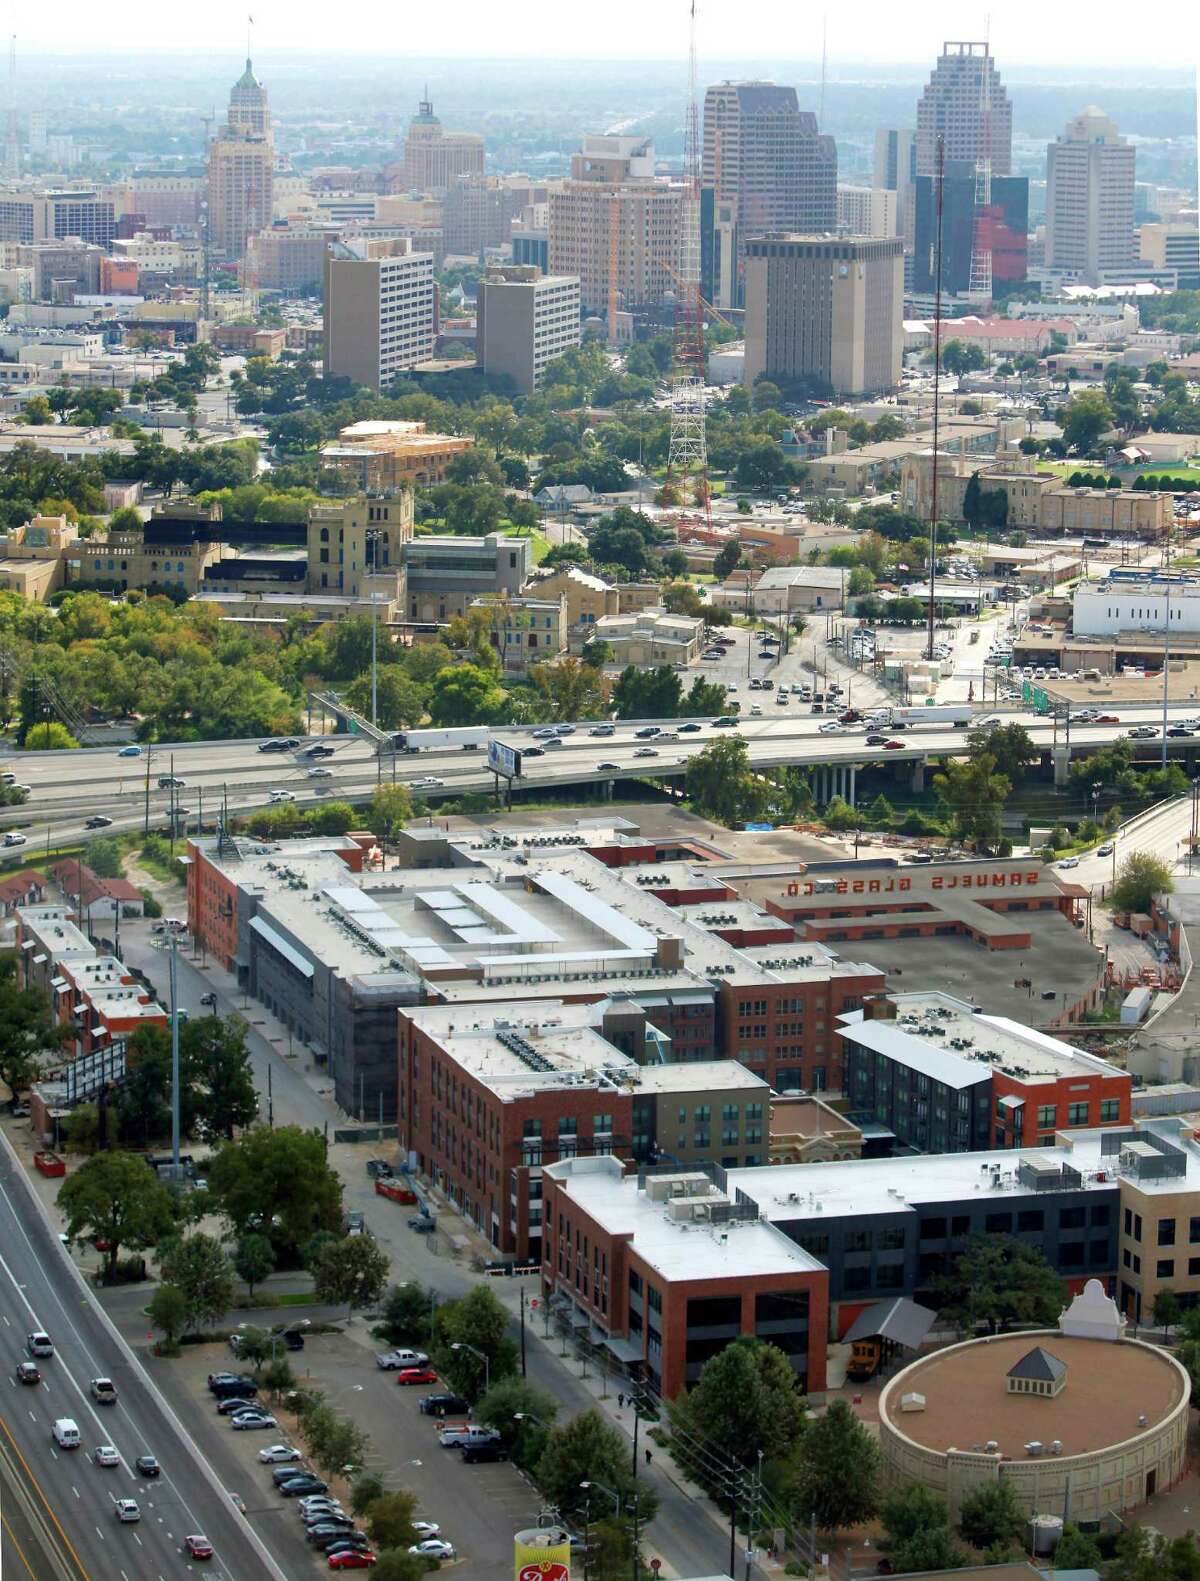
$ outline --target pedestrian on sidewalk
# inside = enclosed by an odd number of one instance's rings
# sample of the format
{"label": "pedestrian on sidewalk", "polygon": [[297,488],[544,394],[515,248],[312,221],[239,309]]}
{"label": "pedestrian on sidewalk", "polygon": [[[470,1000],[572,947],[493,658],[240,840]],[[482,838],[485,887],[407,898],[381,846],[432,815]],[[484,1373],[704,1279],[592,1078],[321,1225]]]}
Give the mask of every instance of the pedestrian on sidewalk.
{"label": "pedestrian on sidewalk", "polygon": [[648,1447],[645,1451],[645,1463],[648,1468],[651,1464],[652,1456],[651,1451]]}
{"label": "pedestrian on sidewalk", "polygon": [[618,1392],[618,1409],[624,1409],[625,1397],[622,1392]]}

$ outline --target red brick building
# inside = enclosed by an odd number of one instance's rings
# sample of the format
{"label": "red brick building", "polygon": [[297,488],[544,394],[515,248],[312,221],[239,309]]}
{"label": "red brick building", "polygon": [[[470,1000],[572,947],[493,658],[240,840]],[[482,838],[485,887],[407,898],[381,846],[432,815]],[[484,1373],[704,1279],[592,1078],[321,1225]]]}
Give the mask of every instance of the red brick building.
{"label": "red brick building", "polygon": [[546,1167],[542,1277],[545,1296],[561,1323],[572,1329],[585,1325],[593,1341],[607,1350],[632,1376],[646,1378],[668,1399],[695,1382],[705,1362],[740,1335],[754,1335],[783,1349],[807,1394],[820,1397],[824,1393],[828,1315],[828,1271],[814,1257],[723,1192],[720,1171],[650,1172],[628,1177],[618,1159],[576,1158]]}

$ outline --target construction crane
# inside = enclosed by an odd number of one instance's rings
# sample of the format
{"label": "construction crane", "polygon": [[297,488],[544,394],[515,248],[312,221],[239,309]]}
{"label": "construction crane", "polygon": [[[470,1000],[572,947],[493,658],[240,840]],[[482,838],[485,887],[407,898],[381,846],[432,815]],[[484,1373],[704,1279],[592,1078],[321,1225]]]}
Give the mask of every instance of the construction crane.
{"label": "construction crane", "polygon": [[700,160],[695,21],[695,0],[690,0],[688,101],[685,122],[680,256],[674,313],[674,365],[670,401],[671,420],[667,480],[680,490],[688,490],[704,511],[707,522],[711,522],[708,479],[705,412],[706,353],[700,290]]}

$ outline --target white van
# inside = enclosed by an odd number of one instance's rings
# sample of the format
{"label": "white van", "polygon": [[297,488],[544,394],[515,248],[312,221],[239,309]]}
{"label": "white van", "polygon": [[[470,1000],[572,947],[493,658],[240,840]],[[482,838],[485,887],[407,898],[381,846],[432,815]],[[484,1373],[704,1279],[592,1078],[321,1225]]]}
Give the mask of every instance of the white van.
{"label": "white van", "polygon": [[74,1420],[67,1418],[55,1419],[53,1426],[53,1436],[59,1447],[65,1450],[77,1449],[81,1442],[79,1430]]}
{"label": "white van", "polygon": [[27,838],[24,834],[14,831],[8,831],[3,838],[3,843],[5,847],[12,847],[25,845],[27,842]]}

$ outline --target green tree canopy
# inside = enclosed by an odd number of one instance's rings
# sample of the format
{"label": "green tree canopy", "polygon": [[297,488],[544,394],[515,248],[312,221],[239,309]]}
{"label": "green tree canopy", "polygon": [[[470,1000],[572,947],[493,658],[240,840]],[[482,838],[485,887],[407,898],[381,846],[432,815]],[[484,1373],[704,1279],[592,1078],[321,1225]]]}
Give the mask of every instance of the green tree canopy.
{"label": "green tree canopy", "polygon": [[686,773],[686,785],[689,801],[698,812],[730,827],[740,822],[757,821],[765,812],[770,794],[767,784],[756,775],[751,766],[747,746],[740,736],[731,733],[722,736],[688,759]]}
{"label": "green tree canopy", "polygon": [[25,1089],[37,1073],[39,1054],[61,1047],[69,1035],[69,1027],[52,1022],[45,996],[35,990],[17,986],[15,959],[11,951],[0,953],[0,1073],[15,1099],[18,1092]]}
{"label": "green tree canopy", "polygon": [[980,751],[965,762],[948,759],[942,772],[934,776],[933,784],[939,798],[953,815],[955,833],[960,840],[983,852],[994,851],[1002,838],[1000,815],[1012,787],[1011,781],[996,770],[996,760],[990,752]]}
{"label": "green tree canopy", "polygon": [[1115,909],[1133,912],[1148,912],[1155,897],[1172,893],[1174,882],[1169,866],[1149,852],[1133,851],[1122,860],[1111,894],[1111,903]]}
{"label": "green tree canopy", "polygon": [[333,1304],[346,1303],[348,1314],[377,1302],[386,1288],[390,1262],[387,1254],[370,1235],[363,1234],[345,1237],[324,1246],[311,1268],[314,1280],[314,1293],[318,1299]]}
{"label": "green tree canopy", "polygon": [[[783,1458],[792,1452],[805,1427],[806,1409],[787,1357],[778,1348],[747,1336],[731,1343],[706,1362],[695,1385],[672,1406],[672,1418],[702,1442],[707,1450],[729,1462],[753,1466],[759,1451],[768,1458]],[[698,1466],[700,1482],[709,1481]]]}
{"label": "green tree canopy", "polygon": [[634,1484],[627,1439],[593,1408],[552,1429],[534,1475],[547,1503],[556,1508],[568,1519],[580,1517],[589,1501],[587,1493],[580,1485],[584,1481],[602,1482],[620,1496],[624,1510],[635,1489],[639,1497],[640,1520],[643,1525],[650,1520],[657,1502],[644,1480]]}
{"label": "green tree canopy", "polygon": [[245,1282],[252,1298],[255,1286],[267,1279],[275,1269],[276,1263],[274,1252],[269,1238],[261,1233],[252,1232],[239,1238],[233,1260],[235,1272]]}
{"label": "green tree canopy", "polygon": [[209,1178],[213,1199],[238,1235],[260,1230],[269,1237],[281,1264],[295,1261],[301,1247],[319,1230],[339,1231],[341,1222],[341,1181],[327,1163],[324,1140],[319,1133],[291,1125],[273,1128],[257,1126],[222,1146],[212,1161]]}
{"label": "green tree canopy", "polygon": [[1001,1478],[998,1482],[982,1484],[963,1496],[959,1510],[959,1528],[962,1536],[976,1548],[985,1549],[997,1544],[1005,1545],[1019,1541],[1026,1523],[1026,1517],[1010,1481]]}
{"label": "green tree canopy", "polygon": [[174,1244],[161,1261],[162,1276],[178,1287],[183,1294],[189,1324],[202,1328],[210,1327],[220,1322],[233,1303],[234,1292],[233,1269],[225,1249],[215,1237],[197,1231]]}
{"label": "green tree canopy", "polygon": [[1025,727],[1015,723],[1005,723],[969,732],[968,739],[972,757],[988,755],[993,759],[995,772],[1015,783],[1022,778],[1026,769],[1039,760],[1040,753]]}
{"label": "green tree canopy", "polygon": [[1066,1304],[1067,1290],[1064,1281],[1054,1272],[1040,1249],[1005,1234],[971,1236],[949,1275],[935,1286],[942,1318],[972,1332],[984,1324],[994,1334],[1009,1324],[1053,1325]]}
{"label": "green tree canopy", "polygon": [[846,1400],[834,1399],[824,1414],[810,1423],[799,1442],[795,1458],[795,1508],[811,1512],[819,1530],[830,1532],[850,1527],[870,1518],[878,1508],[880,1465],[880,1454],[877,1442],[860,1423]]}
{"label": "green tree canopy", "polygon": [[57,1204],[66,1217],[66,1233],[72,1241],[87,1235],[107,1242],[108,1277],[114,1276],[121,1248],[143,1249],[156,1243],[171,1223],[171,1201],[169,1192],[144,1159],[126,1151],[111,1151],[99,1153],[85,1161],[58,1189]]}

